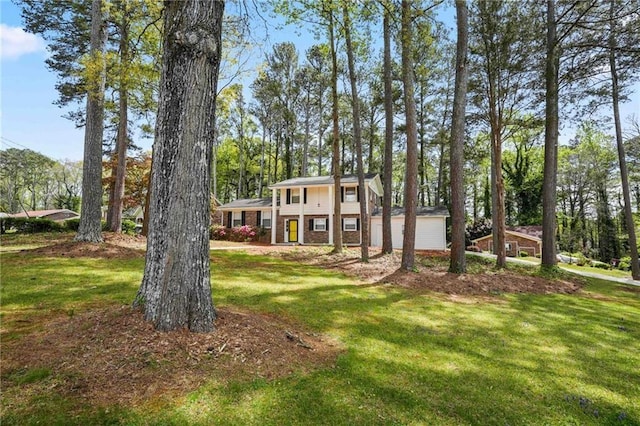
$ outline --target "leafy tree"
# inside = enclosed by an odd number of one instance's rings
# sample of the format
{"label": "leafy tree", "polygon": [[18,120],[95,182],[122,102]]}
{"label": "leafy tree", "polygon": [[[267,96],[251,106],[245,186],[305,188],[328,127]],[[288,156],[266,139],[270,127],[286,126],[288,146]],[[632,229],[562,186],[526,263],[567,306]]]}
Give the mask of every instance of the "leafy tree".
{"label": "leafy tree", "polygon": [[0,207],[2,211],[13,213],[25,210],[33,210],[50,207],[50,202],[46,199],[51,198],[54,180],[53,172],[56,164],[53,160],[37,152],[27,149],[10,148],[0,152]]}
{"label": "leafy tree", "polygon": [[166,2],[164,25],[165,31],[163,41],[164,55],[152,170],[148,243],[144,276],[133,305],[144,307],[145,318],[150,321],[160,330],[170,330],[186,327],[193,332],[208,332],[214,329],[215,310],[212,303],[210,281],[209,238],[210,207],[209,190],[211,155],[213,143],[218,72],[221,55],[221,38],[224,3],[193,0]]}
{"label": "leafy tree", "polygon": [[541,221],[541,203],[543,172],[541,165],[543,164],[543,153],[541,148],[540,139],[543,129],[539,127],[530,129],[521,129],[511,135],[512,149],[505,151],[502,169],[508,184],[507,191],[513,193],[517,210],[515,221],[518,225],[539,225]]}
{"label": "leafy tree", "polygon": [[472,23],[474,39],[473,48],[478,70],[472,83],[475,90],[474,102],[479,110],[479,114],[490,130],[492,169],[492,212],[494,248],[497,258],[496,263],[498,267],[506,267],[505,228],[505,187],[502,170],[502,143],[511,136],[512,132],[526,124],[518,112],[529,107],[531,96],[527,81],[531,79],[531,48],[534,38],[533,29],[534,15],[528,5],[509,1],[481,1],[477,2]]}

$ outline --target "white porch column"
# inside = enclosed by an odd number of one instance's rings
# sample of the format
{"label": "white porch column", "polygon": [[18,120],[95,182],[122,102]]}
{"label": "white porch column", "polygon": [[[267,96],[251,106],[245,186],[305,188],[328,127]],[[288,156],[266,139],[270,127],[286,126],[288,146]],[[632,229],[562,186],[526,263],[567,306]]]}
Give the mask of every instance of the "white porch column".
{"label": "white porch column", "polygon": [[333,235],[334,205],[333,186],[329,184],[328,189],[328,193],[329,199],[327,205],[329,206],[328,215],[328,229],[327,229],[329,237],[327,242],[331,245],[333,245]]}
{"label": "white porch column", "polygon": [[277,193],[278,189],[273,187],[272,192],[272,200],[271,223],[271,244],[276,244],[277,226]]}
{"label": "white porch column", "polygon": [[304,244],[304,232],[305,228],[304,217],[304,188],[300,187],[299,190],[299,208],[298,231],[298,240],[299,244]]}

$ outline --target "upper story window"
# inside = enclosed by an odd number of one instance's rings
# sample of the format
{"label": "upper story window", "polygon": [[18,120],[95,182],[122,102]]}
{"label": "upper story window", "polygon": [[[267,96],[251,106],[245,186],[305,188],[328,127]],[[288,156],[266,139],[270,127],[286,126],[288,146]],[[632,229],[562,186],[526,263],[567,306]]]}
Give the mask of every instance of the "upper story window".
{"label": "upper story window", "polygon": [[345,187],[344,190],[344,202],[357,202],[357,188],[355,187]]}
{"label": "upper story window", "polygon": [[300,202],[300,192],[301,192],[299,188],[290,188],[286,190],[287,197],[286,195],[286,198],[287,204],[299,204]]}

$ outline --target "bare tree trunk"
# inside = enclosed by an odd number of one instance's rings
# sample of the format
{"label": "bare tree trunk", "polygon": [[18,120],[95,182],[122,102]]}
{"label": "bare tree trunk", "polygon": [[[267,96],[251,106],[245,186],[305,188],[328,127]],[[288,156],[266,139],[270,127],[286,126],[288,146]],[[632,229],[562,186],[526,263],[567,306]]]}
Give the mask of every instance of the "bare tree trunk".
{"label": "bare tree trunk", "polygon": [[[122,232],[123,206],[123,201],[125,189],[126,167],[126,161],[128,145],[128,89],[127,85],[128,73],[128,46],[129,42],[128,33],[128,18],[124,9],[120,32],[121,32],[120,45],[121,64],[119,96],[119,118],[116,147],[117,153],[117,163],[115,179],[113,190],[113,202],[111,208],[111,216],[108,225],[109,229],[113,232]],[[124,3],[122,7],[127,7]]]}
{"label": "bare tree trunk", "polygon": [[465,242],[465,208],[464,185],[464,151],[466,97],[468,76],[467,59],[468,33],[468,12],[466,0],[456,0],[457,24],[456,71],[452,123],[450,155],[451,208],[451,248],[449,272],[456,273],[466,273]]}
{"label": "bare tree trunk", "polygon": [[[492,223],[494,244],[494,252],[496,255],[496,267],[501,268],[506,267],[506,245],[505,233],[506,229],[505,220],[505,193],[504,180],[502,174],[502,140],[500,131],[501,127],[498,121],[497,111],[490,113],[491,117],[491,136],[493,165],[492,165],[495,182],[495,205],[492,214]],[[490,109],[495,110],[495,103]]]}
{"label": "bare tree trunk", "polygon": [[164,331],[187,327],[192,332],[208,332],[213,330],[216,316],[211,297],[209,248],[211,154],[213,145],[218,71],[220,61],[221,33],[224,1],[184,0],[165,3],[164,38],[163,42],[164,52],[155,142],[153,148],[152,189],[150,203],[150,223],[144,276],[133,306],[143,306],[146,319],[154,323],[156,328]]}
{"label": "bare tree trunk", "polygon": [[341,180],[340,157],[340,141],[339,128],[338,105],[337,80],[338,76],[337,65],[337,56],[335,46],[333,10],[329,9],[329,30],[330,46],[332,62],[332,113],[333,131],[332,135],[333,139],[332,144],[333,149],[332,156],[332,171],[334,179],[334,201],[333,240],[334,246],[332,253],[337,254],[342,253],[342,245],[343,241],[342,234],[341,205]]}
{"label": "bare tree trunk", "polygon": [[92,60],[99,61],[101,71],[96,81],[90,82],[87,95],[86,120],[85,132],[81,215],[78,232],[75,237],[75,241],[102,242],[101,227],[102,183],[102,144],[104,125],[104,95],[106,75],[106,62],[104,56],[104,47],[107,35],[105,21],[106,17],[102,7],[102,0],[93,0],[92,5],[91,34],[91,52]]}
{"label": "bare tree trunk", "polygon": [[413,38],[411,4],[410,0],[402,0],[402,26],[401,30],[402,62],[402,76],[404,88],[404,97],[406,121],[406,141],[407,145],[405,177],[404,199],[405,213],[402,257],[401,264],[401,269],[413,271],[415,259],[415,236],[417,205],[417,155],[417,128],[416,107],[414,95],[414,80],[412,54],[413,50],[412,45]]}
{"label": "bare tree trunk", "polygon": [[545,146],[544,175],[543,186],[543,229],[542,268],[552,268],[557,264],[556,253],[556,201],[558,127],[559,122],[558,111],[558,98],[559,84],[558,80],[559,64],[559,56],[556,31],[555,10],[555,0],[547,0],[547,42],[546,73]]}
{"label": "bare tree trunk", "polygon": [[263,186],[264,176],[265,154],[266,132],[266,128],[263,127],[261,145],[260,168],[258,188],[258,197],[261,198],[263,197]]}
{"label": "bare tree trunk", "polygon": [[614,10],[615,0],[610,0],[610,26],[611,26],[609,38],[609,58],[612,86],[612,99],[616,134],[616,138],[622,185],[622,189],[625,206],[624,205],[626,227],[629,234],[629,243],[631,262],[632,277],[636,280],[640,280],[640,267],[634,221],[631,206],[630,189],[624,146],[622,136],[622,132],[619,108],[619,95],[618,76],[615,51],[616,49],[616,20],[614,16]]}
{"label": "bare tree trunk", "polygon": [[362,154],[362,138],[360,110],[360,105],[357,90],[355,66],[353,48],[351,38],[351,22],[347,4],[343,3],[344,28],[347,51],[349,76],[352,100],[354,139],[356,151],[356,158],[358,181],[358,187],[360,204],[361,260],[363,262],[368,262],[369,258],[369,232],[367,208],[368,200],[366,196],[367,192],[365,189],[364,170]]}
{"label": "bare tree trunk", "polygon": [[389,9],[385,8],[383,25],[384,31],[384,97],[385,119],[385,141],[384,156],[383,177],[384,185],[383,189],[382,226],[383,239],[382,252],[390,255],[393,251],[391,224],[392,186],[393,158],[393,110],[392,87],[391,56],[390,15]]}

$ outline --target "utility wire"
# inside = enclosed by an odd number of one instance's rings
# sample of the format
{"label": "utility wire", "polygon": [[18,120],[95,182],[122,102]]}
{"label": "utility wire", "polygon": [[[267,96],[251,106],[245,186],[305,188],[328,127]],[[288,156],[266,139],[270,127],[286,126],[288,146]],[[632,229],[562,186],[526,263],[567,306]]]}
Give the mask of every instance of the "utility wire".
{"label": "utility wire", "polygon": [[0,138],[3,142],[19,147],[26,149],[31,149],[21,144],[14,141],[3,136],[0,136]]}

